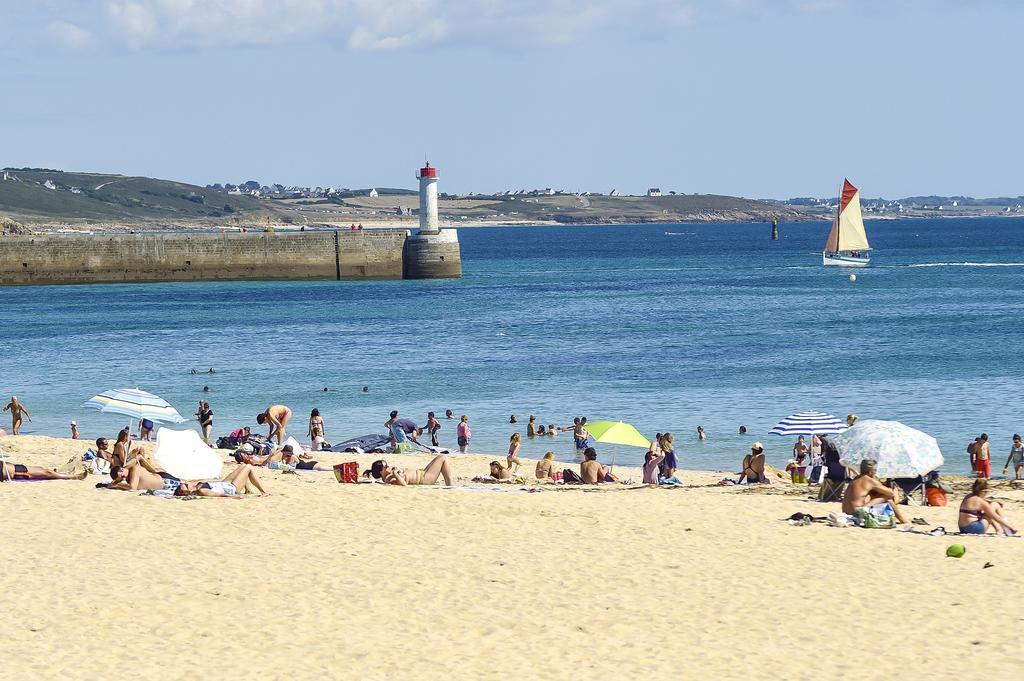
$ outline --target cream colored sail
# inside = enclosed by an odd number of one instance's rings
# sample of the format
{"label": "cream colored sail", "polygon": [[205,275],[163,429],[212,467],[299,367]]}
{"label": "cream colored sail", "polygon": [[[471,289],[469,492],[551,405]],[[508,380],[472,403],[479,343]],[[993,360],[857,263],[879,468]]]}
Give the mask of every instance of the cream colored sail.
{"label": "cream colored sail", "polygon": [[862,215],[859,197],[859,189],[845,179],[841,199],[838,217],[834,222],[825,247],[825,252],[860,251],[869,250],[870,246],[866,236]]}

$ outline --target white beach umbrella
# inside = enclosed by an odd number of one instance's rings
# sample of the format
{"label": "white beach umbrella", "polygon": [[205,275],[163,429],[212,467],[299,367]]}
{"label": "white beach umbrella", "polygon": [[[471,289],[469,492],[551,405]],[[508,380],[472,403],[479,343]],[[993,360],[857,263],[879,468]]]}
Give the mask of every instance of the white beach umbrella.
{"label": "white beach umbrella", "polygon": [[840,420],[831,414],[812,410],[795,413],[783,419],[772,428],[770,434],[786,437],[804,435],[838,434],[844,432],[847,428],[845,421]]}
{"label": "white beach umbrella", "polygon": [[223,464],[221,459],[199,436],[194,430],[176,431],[169,428],[160,428],[157,433],[157,443],[153,453],[155,463],[168,473],[182,480],[216,479],[220,477]]}
{"label": "white beach umbrella", "polygon": [[878,463],[877,474],[878,478],[913,478],[924,475],[943,466],[944,460],[936,439],[925,433],[895,421],[863,420],[848,429],[845,433],[828,439],[836,446],[843,464],[857,468],[863,459],[875,459]]}

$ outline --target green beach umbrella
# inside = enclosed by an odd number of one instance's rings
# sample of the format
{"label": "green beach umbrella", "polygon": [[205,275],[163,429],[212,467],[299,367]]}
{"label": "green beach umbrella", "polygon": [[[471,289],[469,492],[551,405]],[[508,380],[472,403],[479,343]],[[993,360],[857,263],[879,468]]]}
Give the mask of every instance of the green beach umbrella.
{"label": "green beach umbrella", "polygon": [[628,423],[611,421],[598,421],[585,424],[586,429],[595,442],[641,447],[649,447],[650,443],[635,427]]}

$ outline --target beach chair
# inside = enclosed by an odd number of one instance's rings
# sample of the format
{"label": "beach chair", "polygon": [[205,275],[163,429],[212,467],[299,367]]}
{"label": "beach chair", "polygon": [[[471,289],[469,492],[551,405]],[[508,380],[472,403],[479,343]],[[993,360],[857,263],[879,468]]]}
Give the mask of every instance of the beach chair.
{"label": "beach chair", "polygon": [[819,490],[818,502],[842,502],[847,482],[846,480],[835,480],[827,477],[822,480]]}
{"label": "beach chair", "polygon": [[919,476],[915,478],[895,478],[894,481],[904,494],[905,502],[908,505],[926,505],[925,496],[925,480],[923,476]]}

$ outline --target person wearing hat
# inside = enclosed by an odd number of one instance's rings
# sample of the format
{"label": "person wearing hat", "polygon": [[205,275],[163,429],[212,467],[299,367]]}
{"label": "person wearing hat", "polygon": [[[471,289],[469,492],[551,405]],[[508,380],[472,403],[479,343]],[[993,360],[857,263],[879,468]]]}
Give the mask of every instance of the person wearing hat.
{"label": "person wearing hat", "polygon": [[852,427],[858,419],[858,415],[852,413],[847,415],[846,420],[846,424],[848,427]]}
{"label": "person wearing hat", "polygon": [[765,458],[762,443],[756,441],[751,448],[751,453],[745,456],[742,463],[742,470],[737,484],[747,484],[770,483],[765,474]]}
{"label": "person wearing hat", "polygon": [[76,421],[71,420],[70,424],[71,432],[71,439],[75,440],[79,440],[79,433]]}

